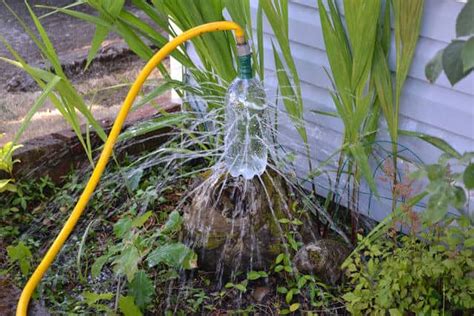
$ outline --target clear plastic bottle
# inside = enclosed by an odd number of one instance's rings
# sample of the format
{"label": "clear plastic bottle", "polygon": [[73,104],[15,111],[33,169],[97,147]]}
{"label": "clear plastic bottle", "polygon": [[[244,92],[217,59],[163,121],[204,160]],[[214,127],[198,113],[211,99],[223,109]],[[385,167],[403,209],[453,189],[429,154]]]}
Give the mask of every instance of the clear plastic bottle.
{"label": "clear plastic bottle", "polygon": [[224,145],[225,143],[225,163],[230,174],[234,177],[242,176],[247,180],[251,179],[256,175],[262,175],[266,168],[268,152],[267,133],[267,127],[265,93],[262,84],[256,79],[252,77],[252,73],[250,65],[250,52],[239,57],[239,77],[234,80],[228,89],[225,103],[226,107],[225,111],[226,115],[225,134]]}

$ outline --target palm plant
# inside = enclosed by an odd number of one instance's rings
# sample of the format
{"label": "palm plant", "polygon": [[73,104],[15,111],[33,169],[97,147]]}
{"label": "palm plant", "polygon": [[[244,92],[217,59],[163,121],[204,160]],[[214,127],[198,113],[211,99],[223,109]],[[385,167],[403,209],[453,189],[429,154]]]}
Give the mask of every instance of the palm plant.
{"label": "palm plant", "polygon": [[[381,43],[378,44],[375,50],[374,65],[374,81],[381,108],[388,126],[388,130],[391,138],[393,165],[396,176],[397,169],[399,130],[399,122],[400,104],[402,89],[406,80],[408,73],[414,54],[420,30],[421,20],[423,10],[424,0],[405,1],[399,0],[393,0],[393,8],[395,23],[395,36],[396,56],[395,73],[392,77],[389,67],[387,58]],[[393,192],[393,199],[392,210],[395,210],[397,198],[394,191]],[[397,177],[395,176],[393,181],[393,190],[394,190],[397,182]]]}
{"label": "palm plant", "polygon": [[15,51],[1,35],[0,40],[14,58],[14,60],[0,56],[0,60],[7,62],[27,72],[37,83],[43,89],[42,93],[30,110],[26,116],[20,128],[17,132],[14,141],[17,142],[21,135],[23,133],[32,117],[44,103],[48,98],[75,132],[87,155],[89,161],[93,164],[91,144],[88,137],[84,137],[81,130],[79,112],[87,121],[89,126],[92,126],[102,140],[106,140],[106,135],[99,123],[98,123],[85,103],[83,98],[75,88],[65,74],[62,68],[61,63],[55,50],[45,30],[37,17],[26,1],[25,3],[39,35],[39,38],[35,33],[10,7],[7,3],[3,1],[3,5],[13,14],[44,57],[51,65],[52,70],[46,70],[29,65],[16,50]]}
{"label": "palm plant", "polygon": [[[96,28],[89,55],[89,62],[93,58],[108,33],[113,31],[124,39],[132,51],[145,60],[149,59],[153,52],[149,44],[160,47],[168,41],[168,36],[175,36],[177,31],[172,25],[182,30],[188,29],[203,23],[225,19],[224,12],[228,13],[232,19],[245,28],[254,52],[253,59],[254,68],[260,79],[264,80],[263,29],[263,13],[267,17],[276,36],[282,59],[275,48],[275,57],[281,94],[284,98],[284,105],[301,137],[307,145],[307,137],[303,122],[303,106],[299,79],[289,45],[288,28],[288,1],[282,0],[274,2],[265,0],[259,2],[256,25],[256,40],[250,13],[250,0],[237,1],[227,0],[198,0],[194,1],[176,0],[133,0],[131,4],[148,18],[144,20],[137,15],[137,10],[130,10],[124,6],[124,1],[88,0],[87,4],[91,6],[98,12],[99,16],[90,15],[73,9],[74,6],[85,3],[79,1],[67,7],[61,8],[49,8],[95,24]],[[209,33],[195,39],[191,42],[199,60],[194,60],[187,50],[176,51],[171,55],[185,67],[197,85],[192,92],[204,97],[208,110],[220,108],[226,91],[225,86],[237,75],[236,64],[235,39],[228,33]],[[168,88],[174,88],[181,96],[185,95],[184,85],[170,80],[167,71],[162,65],[159,70],[167,80],[166,84]],[[163,92],[163,86],[156,89]],[[149,95],[157,95],[153,92]]]}
{"label": "palm plant", "polygon": [[[411,1],[386,1],[384,7],[382,1],[344,1],[345,17],[345,26],[335,1],[329,1],[329,15],[321,0],[319,0],[320,15],[324,38],[332,73],[334,91],[332,95],[337,114],[344,123],[344,140],[336,180],[336,187],[342,174],[345,157],[350,157],[347,172],[354,180],[351,209],[356,209],[357,193],[357,183],[362,175],[371,189],[377,195],[375,183],[369,163],[369,158],[372,152],[372,145],[375,140],[378,127],[379,112],[381,110],[387,122],[392,144],[392,156],[395,173],[397,175],[398,144],[398,127],[401,92],[409,70],[418,38],[423,5],[423,0]],[[389,67],[388,58],[391,38],[390,17],[391,10],[394,14],[396,55],[395,82]],[[393,208],[396,208],[396,196],[393,196]],[[394,176],[393,189],[398,181]],[[327,203],[332,200],[332,193],[330,193]]]}
{"label": "palm plant", "polygon": [[[341,15],[335,1],[328,1],[329,9],[329,14],[321,0],[318,0],[319,10],[325,45],[332,74],[332,81],[334,90],[331,94],[338,115],[344,124],[344,143],[342,147],[336,179],[336,187],[343,172],[345,156],[349,158],[347,172],[350,178],[353,174],[353,182],[352,197],[349,202],[352,213],[353,230],[355,229],[359,181],[363,175],[372,191],[378,194],[369,161],[370,145],[376,135],[379,110],[377,106],[378,100],[376,96],[372,74],[373,58],[377,40],[388,42],[386,18],[389,14],[388,8],[381,15],[381,1],[344,1],[346,24],[345,28]],[[331,192],[327,199],[327,204],[334,198]]]}

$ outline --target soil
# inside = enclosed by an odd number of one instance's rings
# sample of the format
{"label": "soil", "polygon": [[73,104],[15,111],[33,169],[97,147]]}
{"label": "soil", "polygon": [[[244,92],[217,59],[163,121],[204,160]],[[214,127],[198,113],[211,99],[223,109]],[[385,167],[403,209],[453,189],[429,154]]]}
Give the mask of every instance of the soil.
{"label": "soil", "polygon": [[[90,67],[84,72],[85,62],[93,35],[95,27],[88,23],[60,13],[56,13],[40,19],[52,42],[61,61],[66,74],[77,89],[84,97],[95,117],[98,121],[114,118],[129,88],[127,85],[112,89],[116,85],[131,84],[139,71],[145,63],[132,53],[116,34],[110,34],[103,44],[100,52]],[[21,70],[5,62],[0,61],[0,134],[4,133],[6,137],[0,138],[0,144],[10,141],[20,126],[24,117],[41,93],[40,89],[32,79]],[[0,3],[0,34],[29,64],[45,69],[49,68],[35,45],[12,14],[3,3]],[[43,107],[33,118],[29,127],[23,135],[21,142],[65,129],[69,127],[60,114],[48,100]],[[50,11],[38,8],[37,5],[63,6],[76,2],[72,0],[35,0],[29,2],[38,17]],[[29,27],[34,28],[33,22],[23,1],[7,0],[6,2],[26,23]],[[140,117],[147,117],[157,112],[152,106],[148,105],[140,109]],[[7,49],[0,43],[0,56],[12,58]],[[85,4],[75,8],[93,15],[93,10]],[[160,78],[156,75],[150,85],[157,85]]]}

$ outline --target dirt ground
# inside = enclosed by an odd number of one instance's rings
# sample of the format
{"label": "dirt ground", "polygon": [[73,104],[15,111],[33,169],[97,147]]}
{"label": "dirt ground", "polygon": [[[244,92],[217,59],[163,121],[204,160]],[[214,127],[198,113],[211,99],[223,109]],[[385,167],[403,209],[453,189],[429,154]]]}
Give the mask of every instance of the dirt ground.
{"label": "dirt ground", "polygon": [[[109,119],[114,118],[127,92],[129,86],[145,63],[131,53],[123,42],[114,34],[110,34],[108,38],[104,43],[98,58],[85,72],[82,66],[86,58],[95,27],[90,24],[63,14],[58,13],[40,19],[46,30],[69,77],[78,91],[82,94],[97,120]],[[12,139],[22,122],[24,117],[41,93],[39,88],[32,79],[21,70],[0,60],[0,132],[6,135],[0,139],[0,144]],[[35,66],[45,67],[45,63],[35,45],[9,10],[0,1],[0,35],[29,63]],[[60,130],[68,128],[68,124],[48,100],[43,107],[33,118],[29,127],[23,135],[20,141],[38,137]],[[28,1],[39,17],[49,11],[35,6],[39,4],[57,6],[62,6],[75,2],[74,0],[32,0]],[[35,28],[23,1],[13,0],[5,1],[30,27]],[[148,105],[140,110],[135,116],[145,116],[153,114],[155,110],[152,106]],[[6,48],[0,43],[0,56],[12,58]],[[90,13],[93,11],[86,5],[81,5],[80,10]],[[157,85],[160,79],[155,75],[149,86]],[[161,98],[158,102],[163,102],[167,99]]]}

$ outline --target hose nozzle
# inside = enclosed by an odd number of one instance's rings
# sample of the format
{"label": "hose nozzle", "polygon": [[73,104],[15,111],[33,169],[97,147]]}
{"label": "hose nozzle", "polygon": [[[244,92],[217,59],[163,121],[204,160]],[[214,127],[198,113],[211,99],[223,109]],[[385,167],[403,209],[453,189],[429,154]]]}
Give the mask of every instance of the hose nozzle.
{"label": "hose nozzle", "polygon": [[253,75],[252,72],[251,58],[252,54],[250,48],[250,47],[247,42],[243,42],[245,43],[238,44],[237,47],[238,63],[239,77],[242,79],[251,79]]}

